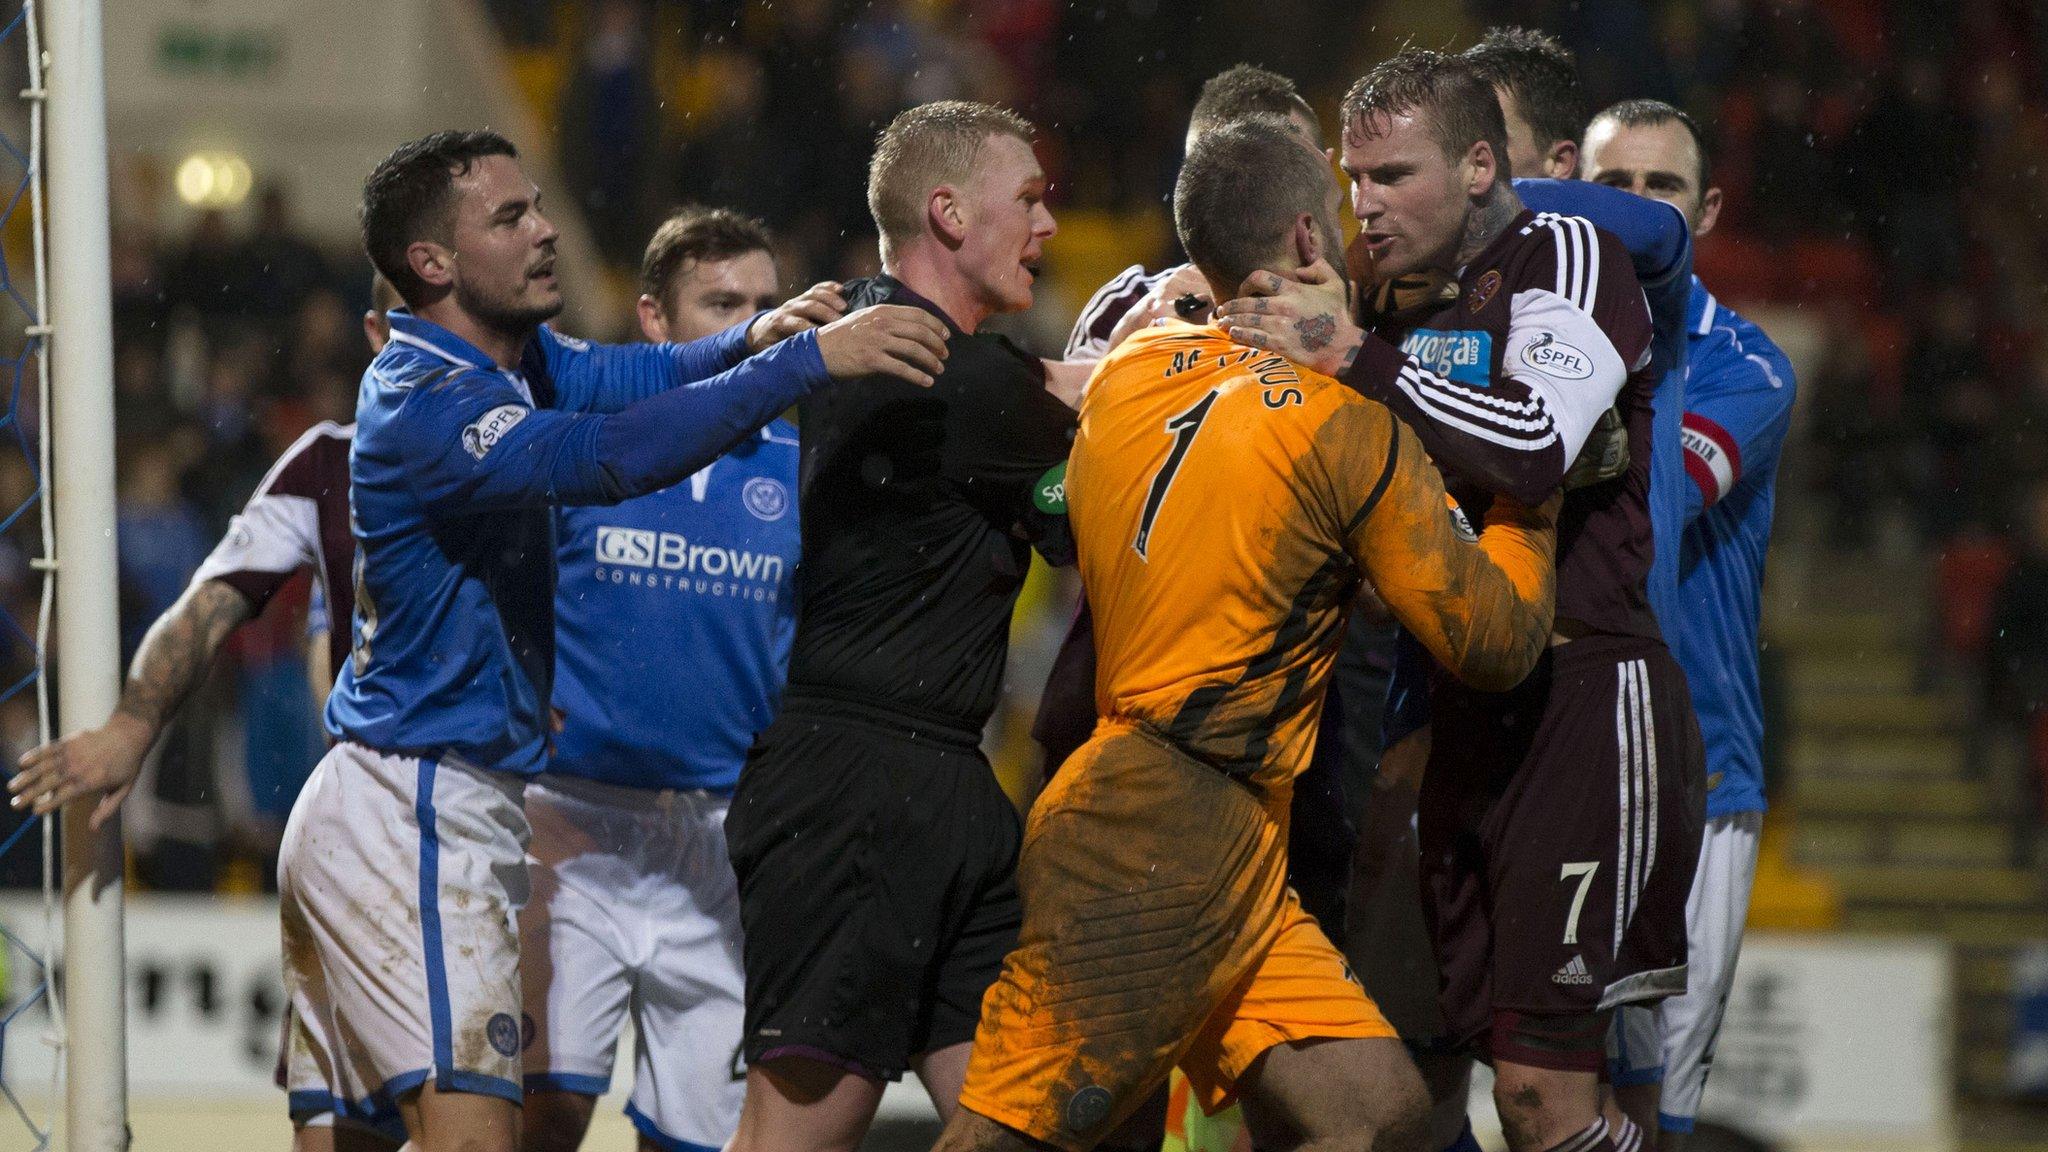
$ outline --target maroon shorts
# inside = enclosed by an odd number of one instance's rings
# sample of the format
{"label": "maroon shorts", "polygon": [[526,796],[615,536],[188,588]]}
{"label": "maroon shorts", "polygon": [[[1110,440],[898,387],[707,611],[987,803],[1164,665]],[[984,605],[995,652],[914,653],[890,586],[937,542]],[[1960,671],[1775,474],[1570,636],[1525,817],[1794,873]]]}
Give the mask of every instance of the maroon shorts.
{"label": "maroon shorts", "polygon": [[[1509,693],[1480,693],[1445,684],[1431,698],[1433,746],[1419,803],[1422,899],[1441,971],[1441,1002],[1450,1037],[1498,1058],[1550,1067],[1599,1067],[1598,1030],[1589,1019],[1626,1003],[1652,1002],[1686,990],[1687,908],[1704,816],[1704,753],[1683,673],[1661,641],[1593,635],[1550,650],[1524,684]],[[1591,1034],[1590,1047],[1564,1038]]]}

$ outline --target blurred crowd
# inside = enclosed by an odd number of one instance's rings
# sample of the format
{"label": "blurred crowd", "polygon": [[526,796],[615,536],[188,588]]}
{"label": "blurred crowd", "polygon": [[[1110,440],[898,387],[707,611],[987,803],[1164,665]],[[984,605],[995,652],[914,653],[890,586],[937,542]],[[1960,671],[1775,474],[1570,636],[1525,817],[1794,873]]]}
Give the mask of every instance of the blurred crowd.
{"label": "blurred crowd", "polygon": [[1717,292],[1741,308],[1798,313],[1818,336],[1802,369],[1805,410],[1786,488],[1809,507],[1822,549],[1898,563],[1929,555],[1938,627],[1929,667],[1960,670],[1996,719],[2029,731],[2045,811],[2048,804],[2048,398],[2048,187],[2038,177],[2048,146],[2048,11],[2024,0],[1475,0],[1457,6],[1401,0],[1344,6],[1270,0],[1254,18],[1218,0],[783,0],[779,3],[493,0],[508,42],[556,60],[562,78],[555,107],[560,164],[611,262],[629,263],[657,215],[682,200],[738,204],[778,225],[788,246],[784,264],[814,278],[870,270],[875,246],[863,199],[865,160],[874,134],[900,108],[948,95],[1010,103],[1034,119],[1068,237],[1050,246],[1049,304],[1017,334],[1053,352],[1061,323],[1105,276],[1133,259],[1156,266],[1175,258],[1167,209],[1188,108],[1202,79],[1242,59],[1292,75],[1328,118],[1353,76],[1404,41],[1461,48],[1492,23],[1548,29],[1576,52],[1591,109],[1630,97],[1656,97],[1688,109],[1709,130],[1713,176],[1727,204],[1697,263]]}
{"label": "blurred crowd", "polygon": [[[1492,23],[1552,30],[1578,54],[1590,106],[1646,95],[1688,107],[1711,132],[1713,175],[1728,203],[1697,264],[1719,295],[1741,308],[1801,317],[1818,335],[1801,364],[1803,406],[1780,507],[1797,507],[1823,554],[1921,563],[1928,571],[1943,667],[1963,672],[1991,715],[2032,736],[2048,775],[2048,237],[2040,157],[2048,153],[2048,16],[2022,0],[1475,0],[1461,6],[1414,0],[1335,6],[1308,0],[1265,0],[1256,12],[1211,0],[488,0],[521,85],[554,135],[554,159],[607,264],[629,270],[656,221],[681,202],[733,205],[775,226],[789,284],[873,271],[876,249],[863,191],[873,134],[900,108],[945,96],[1001,101],[1038,123],[1064,234],[1051,245],[1042,303],[1015,333],[1049,355],[1092,287],[1125,264],[1173,259],[1167,207],[1189,105],[1202,79],[1242,59],[1294,75],[1329,123],[1349,79],[1404,41],[1461,48]],[[313,421],[351,419],[356,381],[368,355],[357,321],[367,299],[367,264],[353,247],[323,248],[294,227],[288,190],[272,186],[233,216],[192,212],[163,228],[117,223],[114,253],[123,649],[170,603],[274,458]],[[244,634],[146,783],[155,815],[141,828],[143,883],[171,887],[255,886],[296,782],[318,756],[315,697],[302,662],[305,592],[299,589]],[[1013,707],[996,739],[1016,759],[1044,657],[1066,620],[1057,587],[1040,583],[1020,620]],[[0,599],[15,621],[33,621],[34,517],[12,525],[0,550]],[[16,749],[34,732],[33,702],[20,695],[0,707],[0,738]],[[0,450],[0,512],[34,484],[19,453]],[[27,649],[0,634],[6,676]]]}
{"label": "blurred crowd", "polygon": [[[254,198],[240,221],[213,210],[193,216],[180,237],[157,236],[143,211],[118,212],[111,245],[121,659],[130,659],[150,623],[171,606],[273,462],[307,428],[320,420],[353,421],[356,384],[370,356],[359,320],[368,297],[368,264],[358,252],[324,248],[295,226],[286,190],[270,186]],[[236,634],[212,676],[151,760],[129,823],[140,882],[175,890],[260,887],[297,788],[324,748],[304,655],[310,580],[301,576],[266,614]],[[0,540],[0,598],[17,633],[0,627],[0,674],[8,681],[33,665],[26,635],[35,627],[38,585],[27,562],[41,551],[39,520],[32,514],[13,522]],[[35,477],[9,426],[0,442],[0,515],[25,504]],[[10,758],[33,743],[36,729],[35,695],[24,691],[0,703],[0,746]],[[38,881],[40,855],[16,852],[0,855],[0,877],[19,884]],[[32,402],[17,415],[32,432]],[[0,818],[0,836],[14,823]]]}

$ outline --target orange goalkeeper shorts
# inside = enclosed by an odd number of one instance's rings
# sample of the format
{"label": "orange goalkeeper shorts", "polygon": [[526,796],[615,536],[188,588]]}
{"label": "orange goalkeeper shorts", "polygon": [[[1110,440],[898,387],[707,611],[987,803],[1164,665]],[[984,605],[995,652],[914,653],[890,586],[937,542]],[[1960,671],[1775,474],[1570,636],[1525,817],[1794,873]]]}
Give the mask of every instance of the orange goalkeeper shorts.
{"label": "orange goalkeeper shorts", "polygon": [[1076,1152],[1090,1148],[1149,1096],[1178,1064],[1206,1112],[1233,1100],[1237,1081],[1265,1051],[1279,1044],[1318,1038],[1391,1037],[1395,1035],[1337,951],[1285,884],[1287,796],[1262,796],[1137,727],[1106,724],[1061,769],[1033,808],[1017,873],[1025,912],[1019,943],[985,998],[960,1104],[1037,1140]]}

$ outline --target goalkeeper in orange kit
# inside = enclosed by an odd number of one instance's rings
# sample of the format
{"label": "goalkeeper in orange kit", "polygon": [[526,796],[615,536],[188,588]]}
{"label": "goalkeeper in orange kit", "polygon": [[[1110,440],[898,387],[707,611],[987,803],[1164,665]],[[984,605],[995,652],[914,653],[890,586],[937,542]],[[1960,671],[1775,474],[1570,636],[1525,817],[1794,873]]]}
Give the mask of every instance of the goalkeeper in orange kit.
{"label": "goalkeeper in orange kit", "polygon": [[[1450,672],[1484,688],[1519,683],[1544,649],[1552,622],[1554,511],[1496,501],[1482,537],[1466,529],[1414,436],[1378,403],[1281,357],[1234,345],[1219,329],[1172,323],[1132,336],[1096,369],[1068,469],[1068,505],[1099,645],[1097,733],[1058,773],[1031,813],[1018,875],[1025,908],[1021,939],[985,1000],[959,1111],[939,1143],[942,1148],[1092,1148],[1179,1065],[1207,1110],[1241,1096],[1255,1146],[1274,1151],[1334,1140],[1348,1147],[1404,1148],[1421,1141],[1425,1090],[1402,1046],[1335,949],[1284,884],[1288,802],[1293,779],[1309,762],[1324,690],[1352,598],[1366,580]],[[1261,269],[1285,275],[1339,257],[1338,189],[1324,160],[1281,120],[1258,117],[1211,131],[1189,153],[1175,195],[1181,242],[1210,284],[1237,284]]]}

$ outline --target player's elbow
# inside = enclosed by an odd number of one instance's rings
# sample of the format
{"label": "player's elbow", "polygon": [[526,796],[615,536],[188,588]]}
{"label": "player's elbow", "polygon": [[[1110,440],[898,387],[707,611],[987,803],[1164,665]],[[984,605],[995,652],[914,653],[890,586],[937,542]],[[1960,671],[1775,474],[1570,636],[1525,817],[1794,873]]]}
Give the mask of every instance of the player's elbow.
{"label": "player's elbow", "polygon": [[635,484],[609,467],[600,467],[596,484],[570,489],[558,489],[557,503],[567,506],[587,506],[610,507],[639,496],[662,490],[645,484]]}
{"label": "player's elbow", "polygon": [[1455,672],[1459,679],[1475,690],[1490,692],[1505,692],[1521,684],[1534,669],[1550,639],[1550,618],[1547,612],[1537,612],[1524,608],[1515,612],[1516,618],[1510,626],[1502,629],[1493,637],[1472,646]]}
{"label": "player's elbow", "polygon": [[1548,646],[1552,635],[1555,608],[1554,587],[1547,564],[1533,585],[1511,581],[1512,589],[1473,619],[1469,642],[1455,672],[1460,680],[1480,691],[1508,691],[1526,679]]}
{"label": "player's elbow", "polygon": [[1525,437],[1514,449],[1505,450],[1492,445],[1464,455],[1453,463],[1454,470],[1487,491],[1530,507],[1540,506],[1562,485],[1566,472],[1566,457],[1562,435],[1550,415],[1539,408],[1540,423],[1523,433]]}
{"label": "player's elbow", "polygon": [[1542,635],[1519,636],[1514,644],[1487,650],[1468,660],[1459,673],[1459,678],[1470,687],[1484,692],[1503,692],[1511,690],[1522,683],[1534,669],[1537,662],[1547,645],[1548,629]]}

